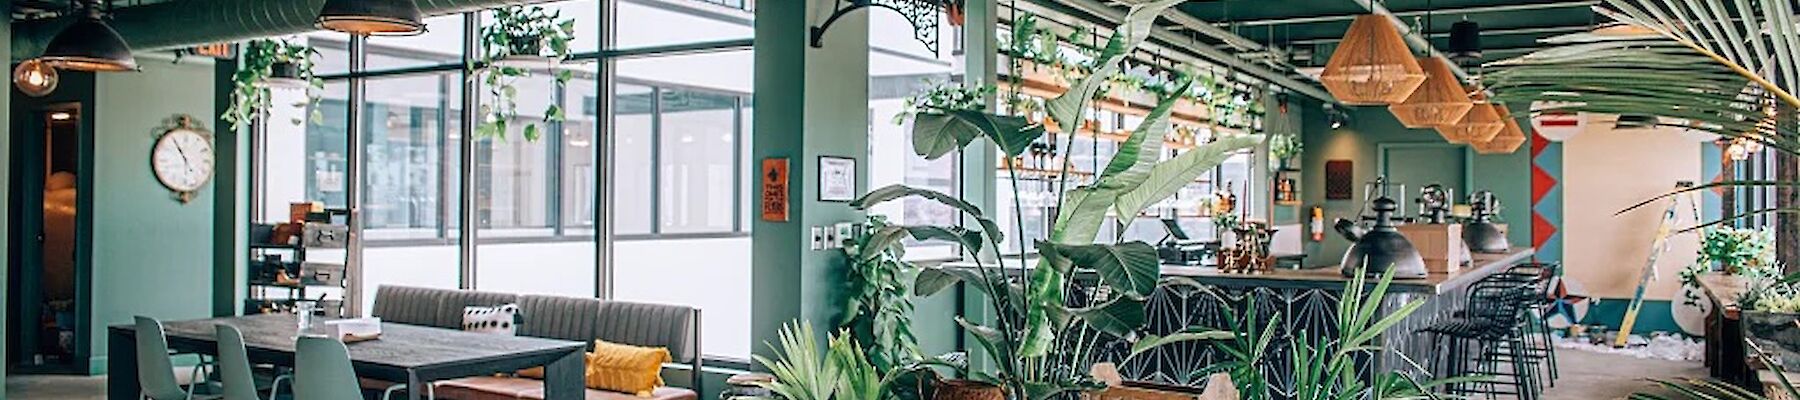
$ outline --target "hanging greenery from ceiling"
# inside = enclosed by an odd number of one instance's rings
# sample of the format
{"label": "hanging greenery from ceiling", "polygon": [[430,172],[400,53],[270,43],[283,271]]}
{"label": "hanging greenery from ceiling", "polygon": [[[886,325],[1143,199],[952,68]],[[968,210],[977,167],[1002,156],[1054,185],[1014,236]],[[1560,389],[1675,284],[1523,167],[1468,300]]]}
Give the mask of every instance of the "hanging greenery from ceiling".
{"label": "hanging greenery from ceiling", "polygon": [[[1796,135],[1794,113],[1800,102],[1794,95],[1800,84],[1800,35],[1793,5],[1785,0],[1708,1],[1704,0],[1608,0],[1594,11],[1622,24],[1584,33],[1566,35],[1544,40],[1556,47],[1488,65],[1494,69],[1483,80],[1499,102],[1521,105],[1534,104],[1532,113],[1550,109],[1608,114],[1657,116],[1658,124],[1755,143],[1790,154],[1800,153],[1800,135]],[[1688,191],[1720,187],[1763,187],[1800,186],[1796,181],[1729,181],[1698,185]],[[1768,208],[1731,216],[1699,226],[1707,226],[1755,215],[1800,210]]]}
{"label": "hanging greenery from ceiling", "polygon": [[[477,137],[490,137],[505,140],[511,125],[520,119],[517,107],[518,88],[514,85],[520,79],[527,78],[542,70],[550,70],[556,86],[566,85],[573,76],[573,71],[555,68],[570,56],[570,43],[574,40],[575,20],[560,16],[560,11],[548,11],[538,6],[511,6],[494,9],[492,22],[481,26],[480,43],[483,53],[481,61],[484,67],[477,73],[492,100],[481,104],[480,108],[483,118],[476,131]],[[550,99],[541,119],[543,123],[562,122],[566,111],[554,99]],[[526,141],[536,141],[544,131],[537,123],[525,123],[520,130]]]}
{"label": "hanging greenery from ceiling", "polygon": [[[292,43],[284,39],[257,39],[242,44],[241,64],[233,76],[234,89],[231,102],[221,119],[232,124],[237,129],[241,129],[257,118],[266,116],[269,109],[274,105],[272,88],[277,80],[284,80],[306,91],[307,102],[295,105],[308,108],[311,121],[323,120],[322,112],[316,106],[320,97],[315,93],[324,89],[324,82],[315,76],[314,68],[317,51],[308,45]],[[294,118],[288,122],[297,125],[304,123],[304,119]]]}

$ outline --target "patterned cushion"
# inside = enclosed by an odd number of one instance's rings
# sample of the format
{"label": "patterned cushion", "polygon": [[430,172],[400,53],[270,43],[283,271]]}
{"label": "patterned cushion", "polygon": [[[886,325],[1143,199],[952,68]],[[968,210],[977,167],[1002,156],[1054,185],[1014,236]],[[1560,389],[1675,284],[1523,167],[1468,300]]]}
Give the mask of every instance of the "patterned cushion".
{"label": "patterned cushion", "polygon": [[472,306],[464,308],[461,327],[465,331],[488,334],[515,335],[522,320],[518,304],[506,304],[497,306],[489,307]]}

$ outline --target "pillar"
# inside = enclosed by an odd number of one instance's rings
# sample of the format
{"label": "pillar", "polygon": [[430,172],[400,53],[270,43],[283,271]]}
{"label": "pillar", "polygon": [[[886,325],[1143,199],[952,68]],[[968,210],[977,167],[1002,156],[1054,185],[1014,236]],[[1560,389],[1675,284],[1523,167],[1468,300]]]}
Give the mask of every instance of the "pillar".
{"label": "pillar", "polygon": [[794,320],[807,321],[818,327],[828,327],[840,311],[844,268],[840,249],[810,250],[810,227],[862,221],[863,214],[843,203],[818,201],[816,168],[819,156],[849,157],[858,160],[858,192],[867,190],[865,162],[868,143],[868,12],[884,12],[872,8],[855,11],[838,19],[826,33],[821,47],[810,46],[809,28],[823,22],[838,2],[796,1],[758,2],[755,17],[754,115],[752,147],[754,179],[760,182],[763,159],[785,159],[789,165],[787,221],[769,221],[760,217],[764,197],[760,185],[756,190],[757,217],[752,224],[752,302],[750,338],[754,352],[767,355],[782,325]]}

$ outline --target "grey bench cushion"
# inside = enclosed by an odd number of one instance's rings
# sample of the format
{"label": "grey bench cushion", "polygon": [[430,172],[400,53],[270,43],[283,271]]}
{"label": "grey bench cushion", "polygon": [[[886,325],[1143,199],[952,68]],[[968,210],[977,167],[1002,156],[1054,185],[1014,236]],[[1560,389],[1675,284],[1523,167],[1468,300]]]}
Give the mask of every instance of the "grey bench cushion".
{"label": "grey bench cushion", "polygon": [[438,326],[438,309],[443,298],[449,296],[453,291],[429,288],[383,285],[378,288],[371,315],[386,321],[413,325]]}
{"label": "grey bench cushion", "polygon": [[488,307],[519,302],[519,296],[514,294],[491,292],[452,290],[451,293],[442,298],[437,313],[437,321],[433,326],[450,329],[461,329],[462,320],[465,307],[473,306]]}
{"label": "grey bench cushion", "polygon": [[583,342],[588,344],[591,350],[593,340],[597,338],[597,330],[603,301],[598,299],[535,295],[525,295],[520,297],[520,306],[525,322],[520,328],[518,334],[526,336],[548,338]]}
{"label": "grey bench cushion", "polygon": [[694,340],[697,329],[694,308],[686,306],[609,301],[604,303],[597,326],[597,337],[608,342],[643,346],[668,348],[674,361],[684,363],[693,361],[698,349]]}

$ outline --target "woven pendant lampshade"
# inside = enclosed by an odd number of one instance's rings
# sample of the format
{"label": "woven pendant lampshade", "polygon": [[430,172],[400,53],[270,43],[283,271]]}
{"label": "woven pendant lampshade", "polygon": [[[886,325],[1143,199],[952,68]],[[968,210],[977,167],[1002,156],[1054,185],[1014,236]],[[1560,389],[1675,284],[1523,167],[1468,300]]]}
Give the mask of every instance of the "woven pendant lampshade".
{"label": "woven pendant lampshade", "polygon": [[1386,105],[1404,102],[1426,79],[1426,75],[1398,31],[1385,16],[1371,14],[1356,17],[1319,78],[1330,93],[1343,103],[1351,105]]}
{"label": "woven pendant lampshade", "polygon": [[1504,128],[1490,140],[1482,142],[1472,142],[1471,145],[1478,154],[1507,154],[1512,153],[1519,149],[1527,139],[1516,119],[1512,117],[1503,106],[1495,105],[1493,107],[1501,114],[1501,118]]}
{"label": "woven pendant lampshade", "polygon": [[1474,105],[1460,120],[1453,124],[1438,127],[1437,131],[1447,142],[1455,144],[1464,144],[1485,142],[1491,139],[1505,127],[1496,105],[1487,102],[1484,94],[1476,92],[1471,99]]}
{"label": "woven pendant lampshade", "polygon": [[1388,108],[1402,124],[1409,128],[1430,128],[1454,124],[1462,119],[1474,104],[1457,80],[1444,59],[1437,57],[1423,57],[1417,58],[1428,78],[1402,103],[1392,105]]}

